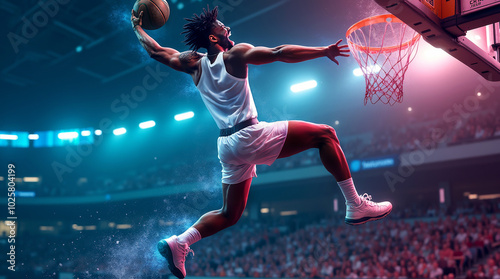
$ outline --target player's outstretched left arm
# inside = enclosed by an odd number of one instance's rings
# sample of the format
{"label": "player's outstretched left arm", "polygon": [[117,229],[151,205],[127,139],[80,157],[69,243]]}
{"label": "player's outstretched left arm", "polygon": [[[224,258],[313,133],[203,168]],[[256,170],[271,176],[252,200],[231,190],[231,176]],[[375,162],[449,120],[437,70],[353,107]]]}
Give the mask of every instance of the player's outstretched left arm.
{"label": "player's outstretched left arm", "polygon": [[263,47],[255,47],[249,44],[239,44],[233,47],[230,51],[235,54],[235,56],[239,57],[247,64],[252,64],[257,65],[266,64],[278,61],[289,63],[295,63],[314,59],[322,57],[327,57],[338,65],[340,65],[336,58],[337,56],[348,57],[349,50],[347,45],[339,45],[342,40],[339,40],[334,44],[324,47],[308,47],[296,45],[284,45],[273,48]]}

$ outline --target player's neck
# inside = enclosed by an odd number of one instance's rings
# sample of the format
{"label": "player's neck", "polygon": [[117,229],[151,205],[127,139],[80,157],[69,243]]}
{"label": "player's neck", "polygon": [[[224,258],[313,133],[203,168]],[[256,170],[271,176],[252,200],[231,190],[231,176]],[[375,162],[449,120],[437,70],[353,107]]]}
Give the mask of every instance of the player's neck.
{"label": "player's neck", "polygon": [[223,52],[227,50],[228,49],[225,49],[219,45],[211,45],[207,50],[207,56],[210,58],[215,57],[221,52]]}

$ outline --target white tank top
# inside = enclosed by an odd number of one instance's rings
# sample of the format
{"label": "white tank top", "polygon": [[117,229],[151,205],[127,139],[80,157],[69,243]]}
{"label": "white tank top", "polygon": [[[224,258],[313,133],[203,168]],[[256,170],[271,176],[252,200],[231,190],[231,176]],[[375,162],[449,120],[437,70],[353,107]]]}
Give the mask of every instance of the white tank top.
{"label": "white tank top", "polygon": [[229,74],[226,70],[223,58],[223,52],[220,52],[212,65],[210,61],[206,55],[200,60],[202,71],[201,76],[197,87],[201,94],[202,99],[204,103],[214,119],[219,129],[230,128],[239,123],[249,119],[257,117],[257,112],[247,78],[238,78]]}

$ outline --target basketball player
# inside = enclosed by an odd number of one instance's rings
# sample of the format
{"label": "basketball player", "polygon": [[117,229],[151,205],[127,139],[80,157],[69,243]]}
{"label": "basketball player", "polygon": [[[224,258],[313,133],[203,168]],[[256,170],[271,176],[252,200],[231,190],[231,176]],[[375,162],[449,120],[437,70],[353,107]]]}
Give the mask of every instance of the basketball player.
{"label": "basketball player", "polygon": [[[289,63],[294,63],[323,57],[327,57],[338,65],[337,56],[348,57],[348,45],[338,45],[341,41],[325,47],[307,47],[295,45],[284,45],[272,48],[256,47],[246,43],[235,44],[230,39],[231,29],[217,19],[217,7],[212,10],[204,10],[202,14],[192,16],[184,26],[185,42],[192,50],[181,53],[174,49],[161,46],[141,29],[142,13],[137,17],[132,13],[131,20],[133,28],[141,44],[152,58],[174,69],[189,74],[200,92],[203,100],[220,130],[220,136],[217,141],[219,158],[222,165],[222,180],[223,204],[221,209],[206,213],[195,224],[182,234],[162,240],[158,243],[158,250],[168,260],[170,270],[177,278],[184,278],[186,274],[184,262],[192,244],[235,224],[241,216],[245,208],[252,178],[256,176],[256,164],[271,165],[276,159],[288,157],[311,148],[318,149],[323,165],[335,178],[346,200],[346,212],[345,223],[353,225],[357,225],[384,217],[390,213],[392,206],[390,202],[375,203],[371,201],[371,196],[366,194],[359,196],[353,183],[347,162],[340,146],[335,130],[330,126],[298,121],[281,121],[273,123],[259,122],[248,80],[248,64],[260,65],[279,61]],[[201,48],[206,48],[207,54],[196,52]]]}

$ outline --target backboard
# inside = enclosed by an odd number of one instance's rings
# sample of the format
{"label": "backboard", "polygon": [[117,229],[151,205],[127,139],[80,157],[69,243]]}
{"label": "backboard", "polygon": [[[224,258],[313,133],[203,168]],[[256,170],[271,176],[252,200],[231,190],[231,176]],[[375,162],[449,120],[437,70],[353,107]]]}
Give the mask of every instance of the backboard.
{"label": "backboard", "polygon": [[500,25],[500,0],[373,0],[379,5],[397,17],[423,36],[427,42],[435,47],[440,48],[469,67],[489,81],[500,81]]}

